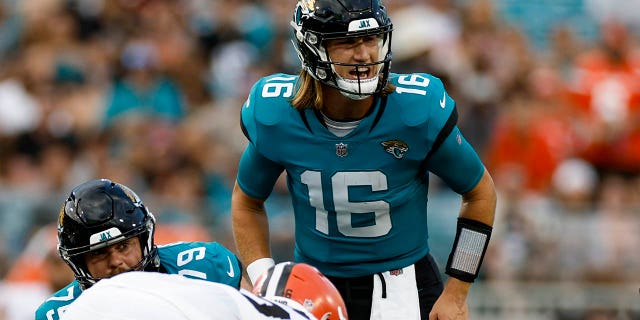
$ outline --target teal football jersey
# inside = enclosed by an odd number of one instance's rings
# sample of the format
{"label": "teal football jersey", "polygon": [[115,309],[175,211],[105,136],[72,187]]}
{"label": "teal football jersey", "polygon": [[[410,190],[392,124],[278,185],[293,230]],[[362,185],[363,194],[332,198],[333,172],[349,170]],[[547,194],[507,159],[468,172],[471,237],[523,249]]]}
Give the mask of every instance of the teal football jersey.
{"label": "teal football jersey", "polygon": [[295,259],[315,266],[328,276],[354,277],[401,268],[416,262],[428,252],[427,209],[428,170],[439,176],[455,191],[461,193],[471,190],[479,181],[484,171],[484,167],[477,154],[464,138],[456,126],[457,114],[454,101],[448,95],[439,79],[427,74],[391,74],[390,81],[397,89],[385,98],[377,98],[374,109],[351,132],[342,138],[332,134],[324,125],[316,111],[309,109],[300,111],[293,108],[289,102],[296,89],[297,76],[276,74],[264,78],[256,83],[242,109],[241,119],[244,132],[250,142],[241,159],[237,181],[243,191],[250,196],[263,199],[268,197],[278,176],[286,169],[288,188],[292,199],[295,218]]}
{"label": "teal football jersey", "polygon": [[[161,265],[161,272],[172,274],[179,274],[187,277],[206,280],[229,285],[238,288],[240,287],[241,273],[240,263],[236,256],[226,248],[218,243],[212,242],[178,242],[157,246]],[[82,291],[78,282],[74,281],[45,301],[36,311],[35,320],[57,320],[67,307],[81,295]]]}

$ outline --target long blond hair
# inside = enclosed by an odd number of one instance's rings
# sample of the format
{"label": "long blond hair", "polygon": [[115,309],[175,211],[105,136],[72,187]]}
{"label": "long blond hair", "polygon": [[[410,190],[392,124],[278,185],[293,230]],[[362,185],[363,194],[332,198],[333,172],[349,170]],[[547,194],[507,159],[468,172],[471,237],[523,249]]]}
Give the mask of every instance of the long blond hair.
{"label": "long blond hair", "polygon": [[[294,108],[299,110],[311,108],[321,110],[323,105],[322,87],[320,81],[315,79],[304,69],[302,69],[299,76],[296,93],[291,99],[291,103]],[[395,91],[396,86],[388,82],[380,95],[385,96]]]}
{"label": "long blond hair", "polygon": [[291,101],[292,106],[296,109],[300,110],[310,108],[320,110],[323,104],[322,89],[320,82],[316,80],[303,69],[302,69],[299,75],[297,90]]}

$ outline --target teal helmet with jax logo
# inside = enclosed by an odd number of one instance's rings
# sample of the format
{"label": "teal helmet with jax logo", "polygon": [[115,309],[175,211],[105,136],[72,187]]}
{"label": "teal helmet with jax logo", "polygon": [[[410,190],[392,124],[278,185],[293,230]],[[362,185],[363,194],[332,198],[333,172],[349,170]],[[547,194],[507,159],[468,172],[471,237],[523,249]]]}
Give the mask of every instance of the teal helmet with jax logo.
{"label": "teal helmet with jax logo", "polygon": [[88,270],[84,261],[83,255],[94,250],[99,250],[124,240],[135,237],[139,237],[142,253],[142,259],[132,270],[157,270],[159,266],[159,260],[157,250],[153,240],[155,225],[155,219],[137,195],[129,188],[121,184],[105,179],[98,179],[83,183],[73,189],[60,210],[58,222],[58,251],[63,260],[68,264],[74,273],[76,279],[84,290],[101,279],[92,276]]}

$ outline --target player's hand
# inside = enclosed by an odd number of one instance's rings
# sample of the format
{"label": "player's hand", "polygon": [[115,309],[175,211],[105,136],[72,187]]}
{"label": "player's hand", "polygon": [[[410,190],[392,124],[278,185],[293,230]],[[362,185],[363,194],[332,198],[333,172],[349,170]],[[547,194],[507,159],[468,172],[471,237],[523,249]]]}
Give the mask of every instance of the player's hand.
{"label": "player's hand", "polygon": [[243,276],[241,279],[240,288],[242,288],[249,291],[252,291],[253,287],[253,286],[249,280],[248,281],[248,277]]}
{"label": "player's hand", "polygon": [[470,284],[456,279],[450,278],[447,283],[443,292],[434,305],[430,314],[429,315],[429,320],[469,320],[469,315],[468,306],[466,300],[468,291]]}

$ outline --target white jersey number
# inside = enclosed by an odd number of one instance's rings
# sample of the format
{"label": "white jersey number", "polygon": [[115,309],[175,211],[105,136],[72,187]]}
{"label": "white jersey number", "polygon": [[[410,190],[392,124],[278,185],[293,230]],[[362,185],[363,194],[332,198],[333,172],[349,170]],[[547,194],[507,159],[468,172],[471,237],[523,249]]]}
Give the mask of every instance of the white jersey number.
{"label": "white jersey number", "polygon": [[280,82],[283,81],[291,81],[295,80],[295,77],[274,77],[266,81],[267,83],[263,86],[261,94],[264,98],[284,97],[287,98],[293,96],[294,86],[294,82]]}
{"label": "white jersey number", "polygon": [[399,86],[396,87],[396,92],[400,94],[406,93],[424,95],[428,94],[426,90],[430,83],[430,79],[420,75],[414,74],[402,76],[398,78],[398,84],[401,85],[410,86],[414,88],[410,88]]}
{"label": "white jersey number", "polygon": [[[178,254],[176,263],[178,267],[183,266],[194,260],[201,260],[205,258],[206,247],[197,247],[192,249],[184,250]],[[178,271],[179,275],[195,277],[201,279],[207,279],[206,273],[200,272],[195,270],[187,269],[183,269]]]}
{"label": "white jersey number", "polygon": [[[337,172],[331,178],[331,183],[334,209],[336,213],[337,229],[342,235],[353,237],[377,237],[385,235],[391,230],[390,208],[389,203],[383,200],[373,201],[353,202],[349,201],[349,186],[370,186],[373,192],[387,190],[387,178],[381,171],[364,171],[362,172]],[[321,172],[307,170],[301,176],[301,180],[308,188],[310,205],[316,209],[316,229],[325,234],[329,234],[329,226],[328,211],[324,205]],[[374,224],[366,226],[352,226],[352,214],[370,214],[374,214]]]}

